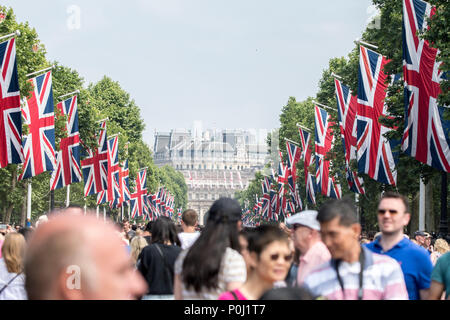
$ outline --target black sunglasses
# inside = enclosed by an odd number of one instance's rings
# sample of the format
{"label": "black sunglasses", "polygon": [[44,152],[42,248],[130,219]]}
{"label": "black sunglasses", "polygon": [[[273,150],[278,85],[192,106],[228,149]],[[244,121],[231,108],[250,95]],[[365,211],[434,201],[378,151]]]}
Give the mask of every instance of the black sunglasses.
{"label": "black sunglasses", "polygon": [[394,215],[398,213],[398,211],[396,210],[387,210],[379,209],[378,212],[379,215],[383,215],[387,212],[388,212],[392,215]]}
{"label": "black sunglasses", "polygon": [[[278,254],[272,254],[270,257],[271,260],[273,261],[277,261],[279,259],[280,255],[280,254],[276,253]],[[288,254],[290,255],[285,255],[284,258],[285,262],[290,262],[293,258],[293,254]]]}

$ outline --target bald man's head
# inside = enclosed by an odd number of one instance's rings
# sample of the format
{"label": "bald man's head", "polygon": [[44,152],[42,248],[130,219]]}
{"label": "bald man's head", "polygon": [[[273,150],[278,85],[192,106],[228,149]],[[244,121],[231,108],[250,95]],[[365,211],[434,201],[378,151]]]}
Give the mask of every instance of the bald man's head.
{"label": "bald man's head", "polygon": [[112,224],[107,224],[90,215],[84,216],[80,214],[78,209],[69,209],[50,217],[49,221],[39,227],[30,242],[25,261],[26,287],[29,299],[125,299],[139,296],[145,294],[146,284],[142,277],[133,269],[131,261]]}

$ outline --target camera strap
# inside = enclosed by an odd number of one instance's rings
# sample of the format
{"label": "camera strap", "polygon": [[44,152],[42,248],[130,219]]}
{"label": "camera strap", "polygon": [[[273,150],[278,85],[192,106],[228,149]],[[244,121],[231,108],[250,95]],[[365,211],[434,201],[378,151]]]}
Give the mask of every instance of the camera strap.
{"label": "camera strap", "polygon": [[[363,296],[363,275],[365,258],[364,251],[362,247],[361,248],[361,249],[359,257],[360,268],[359,277],[359,285],[358,296],[358,300],[362,300]],[[345,290],[343,281],[339,273],[339,267],[341,260],[335,260],[334,266],[337,274],[337,279],[340,285],[344,299],[345,300],[346,299],[345,294]]]}

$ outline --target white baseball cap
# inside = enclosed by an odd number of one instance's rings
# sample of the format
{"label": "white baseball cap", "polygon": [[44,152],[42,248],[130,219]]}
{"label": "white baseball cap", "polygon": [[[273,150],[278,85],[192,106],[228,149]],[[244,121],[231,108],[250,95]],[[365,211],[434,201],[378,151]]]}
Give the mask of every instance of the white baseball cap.
{"label": "white baseball cap", "polygon": [[290,225],[298,224],[301,225],[308,227],[312,229],[320,231],[320,225],[317,219],[317,216],[318,212],[314,210],[307,210],[296,214],[286,219],[286,223]]}

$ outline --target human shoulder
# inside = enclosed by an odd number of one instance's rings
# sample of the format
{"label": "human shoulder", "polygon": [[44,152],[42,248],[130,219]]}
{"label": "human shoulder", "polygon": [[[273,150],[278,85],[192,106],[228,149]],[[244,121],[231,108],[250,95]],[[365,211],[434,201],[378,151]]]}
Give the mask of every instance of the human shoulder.
{"label": "human shoulder", "polygon": [[225,251],[224,258],[224,260],[228,261],[229,260],[233,261],[234,260],[239,260],[243,259],[242,255],[237,251],[229,247],[227,247]]}

